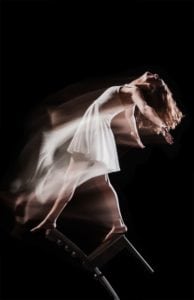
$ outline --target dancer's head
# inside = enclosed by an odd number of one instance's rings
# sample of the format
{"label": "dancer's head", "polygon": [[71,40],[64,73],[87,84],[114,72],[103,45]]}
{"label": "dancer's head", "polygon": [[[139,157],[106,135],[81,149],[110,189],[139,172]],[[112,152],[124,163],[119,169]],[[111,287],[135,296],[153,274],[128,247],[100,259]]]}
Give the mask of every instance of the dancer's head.
{"label": "dancer's head", "polygon": [[[174,129],[181,120],[183,116],[182,112],[178,108],[175,101],[174,101],[172,93],[164,81],[160,78],[158,74],[154,74],[150,72],[146,72],[135,80],[134,81],[135,84],[140,87],[142,93],[145,100],[150,106],[154,108],[157,113],[169,129]],[[140,127],[148,127],[149,121],[143,117],[138,118],[142,121],[139,124]]]}

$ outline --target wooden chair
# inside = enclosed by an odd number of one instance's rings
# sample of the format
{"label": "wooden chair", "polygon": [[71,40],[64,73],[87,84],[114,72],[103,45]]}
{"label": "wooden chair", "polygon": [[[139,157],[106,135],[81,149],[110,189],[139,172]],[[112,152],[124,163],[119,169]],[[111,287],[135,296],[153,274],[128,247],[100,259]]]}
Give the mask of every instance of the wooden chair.
{"label": "wooden chair", "polygon": [[114,300],[119,300],[119,297],[107,279],[102,273],[99,268],[104,265],[115,256],[125,248],[128,250],[129,254],[135,256],[145,267],[149,272],[153,273],[154,271],[153,269],[132,244],[127,238],[124,234],[116,234],[114,238],[110,239],[98,246],[95,250],[88,254],[87,254],[82,250],[72,241],[61,232],[56,229],[48,229],[45,234],[47,239],[61,248],[67,253],[71,259],[77,261],[83,268],[91,273],[95,279],[99,281],[102,285],[112,297]]}

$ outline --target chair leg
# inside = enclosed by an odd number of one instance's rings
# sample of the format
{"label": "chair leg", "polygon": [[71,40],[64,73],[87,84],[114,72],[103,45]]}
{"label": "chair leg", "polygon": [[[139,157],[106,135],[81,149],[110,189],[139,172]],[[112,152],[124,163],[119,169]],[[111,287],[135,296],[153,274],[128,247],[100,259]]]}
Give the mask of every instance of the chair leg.
{"label": "chair leg", "polygon": [[143,263],[143,264],[149,272],[154,273],[154,270],[138,251],[126,237],[124,234],[119,234],[121,235],[117,235],[113,238],[105,243],[102,244],[89,255],[88,258],[90,262],[97,266],[101,266],[103,265],[124,249],[126,249]]}
{"label": "chair leg", "polygon": [[107,279],[101,272],[99,269],[99,268],[96,267],[94,270],[95,271],[94,276],[94,278],[100,282],[103,287],[107,290],[110,295],[111,296],[112,296],[114,300],[120,300],[119,296],[117,294],[113,288],[110,283]]}
{"label": "chair leg", "polygon": [[128,239],[124,236],[125,241],[127,250],[131,253],[135,255],[144,265],[149,272],[154,273],[154,270],[150,265],[137,250]]}

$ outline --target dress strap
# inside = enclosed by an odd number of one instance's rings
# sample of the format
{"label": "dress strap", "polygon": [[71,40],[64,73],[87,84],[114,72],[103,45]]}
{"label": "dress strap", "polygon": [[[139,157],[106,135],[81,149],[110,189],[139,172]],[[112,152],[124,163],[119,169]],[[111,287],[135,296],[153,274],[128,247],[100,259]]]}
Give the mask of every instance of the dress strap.
{"label": "dress strap", "polygon": [[126,87],[131,88],[135,86],[131,84],[124,84],[117,87],[117,92],[120,93],[120,89],[123,87]]}
{"label": "dress strap", "polygon": [[134,85],[130,84],[125,84],[122,86],[130,88],[134,87]]}
{"label": "dress strap", "polygon": [[121,85],[117,87],[117,93],[119,94],[120,93],[120,89],[124,86],[122,85]]}

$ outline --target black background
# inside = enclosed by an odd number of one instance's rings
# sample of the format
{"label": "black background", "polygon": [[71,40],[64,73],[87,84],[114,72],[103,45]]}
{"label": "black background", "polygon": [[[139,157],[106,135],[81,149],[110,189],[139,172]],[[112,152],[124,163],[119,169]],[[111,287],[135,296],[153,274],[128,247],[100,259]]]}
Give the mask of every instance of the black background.
{"label": "black background", "polygon": [[[182,123],[174,132],[175,142],[174,146],[148,146],[143,153],[137,150],[130,150],[121,161],[122,172],[111,177],[116,189],[121,193],[123,215],[129,228],[128,237],[152,264],[156,270],[155,275],[150,275],[138,264],[123,252],[105,267],[105,272],[122,299],[192,299],[191,291],[192,271],[192,250],[191,243],[192,231],[191,216],[192,212],[191,193],[192,176],[191,145],[191,113],[193,105],[193,79],[191,74],[192,68],[193,4],[188,1],[135,1],[109,3],[101,2],[49,1],[1,1],[2,65],[2,87],[1,140],[1,174],[2,178],[17,156],[24,142],[24,124],[29,113],[49,94],[80,80],[125,72],[131,76],[148,70],[160,73],[173,90],[179,105],[186,116]],[[3,224],[2,228],[1,243],[1,295],[3,299],[109,299],[108,295],[87,274],[63,261],[58,253],[31,241],[19,241],[9,236]],[[132,173],[130,168],[131,157],[141,161]]]}

